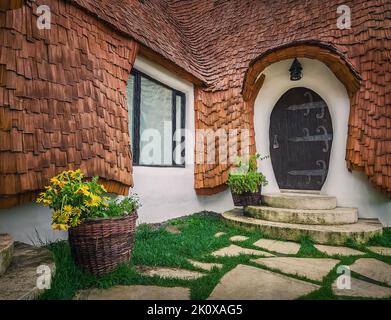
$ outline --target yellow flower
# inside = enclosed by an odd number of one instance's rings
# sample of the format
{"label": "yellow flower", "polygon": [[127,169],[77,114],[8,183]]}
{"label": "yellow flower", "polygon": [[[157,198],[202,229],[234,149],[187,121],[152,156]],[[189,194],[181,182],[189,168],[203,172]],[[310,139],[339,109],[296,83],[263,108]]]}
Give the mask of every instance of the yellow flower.
{"label": "yellow flower", "polygon": [[80,169],[76,169],[78,170],[70,171],[69,171],[71,178],[74,179],[79,178],[77,177],[83,178],[83,174],[82,174]]}
{"label": "yellow flower", "polygon": [[74,209],[75,208],[70,205],[65,205],[63,208],[64,211],[67,212],[72,212]]}
{"label": "yellow flower", "polygon": [[52,229],[55,230],[60,230],[67,231],[69,227],[65,224],[52,224]]}
{"label": "yellow flower", "polygon": [[87,190],[89,190],[89,186],[87,185],[81,185],[75,192],[75,194],[83,194],[87,196],[90,196],[91,193]]}
{"label": "yellow flower", "polygon": [[90,195],[90,200],[85,201],[85,205],[89,207],[94,207],[99,206],[102,202],[102,198],[99,196],[92,194]]}

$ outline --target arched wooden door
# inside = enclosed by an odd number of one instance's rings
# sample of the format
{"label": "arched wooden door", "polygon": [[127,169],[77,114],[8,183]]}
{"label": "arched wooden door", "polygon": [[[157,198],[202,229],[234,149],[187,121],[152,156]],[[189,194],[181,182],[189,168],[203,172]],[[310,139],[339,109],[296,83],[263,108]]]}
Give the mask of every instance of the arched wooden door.
{"label": "arched wooden door", "polygon": [[271,115],[269,132],[270,146],[270,155],[276,179],[280,189],[320,190],[325,181],[328,172],[331,146],[332,146],[333,132],[331,118],[327,105],[323,99],[316,93],[308,88],[301,87],[297,87],[289,90],[282,95],[274,107]]}

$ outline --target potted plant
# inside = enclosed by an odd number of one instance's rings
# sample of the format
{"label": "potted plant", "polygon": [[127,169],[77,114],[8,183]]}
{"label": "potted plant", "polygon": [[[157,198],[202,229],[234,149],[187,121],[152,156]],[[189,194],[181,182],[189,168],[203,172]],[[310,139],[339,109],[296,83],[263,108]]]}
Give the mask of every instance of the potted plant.
{"label": "potted plant", "polygon": [[262,173],[257,171],[257,159],[264,160],[266,157],[261,158],[259,154],[254,155],[250,155],[248,159],[240,158],[236,161],[234,169],[228,174],[228,184],[231,190],[233,200],[235,206],[240,206],[259,205],[261,201],[261,190],[262,186],[266,186],[268,182],[267,182],[266,178]]}
{"label": "potted plant", "polygon": [[130,260],[133,246],[137,215],[137,210],[140,205],[137,195],[131,195],[121,200],[114,200],[102,195],[106,192],[104,186],[98,183],[99,176],[87,180],[79,169],[74,171],[64,171],[50,180],[50,184],[36,201],[52,209],[52,229],[68,231],[69,239],[72,255],[75,261],[82,269],[97,275],[101,275],[113,271],[119,264]]}

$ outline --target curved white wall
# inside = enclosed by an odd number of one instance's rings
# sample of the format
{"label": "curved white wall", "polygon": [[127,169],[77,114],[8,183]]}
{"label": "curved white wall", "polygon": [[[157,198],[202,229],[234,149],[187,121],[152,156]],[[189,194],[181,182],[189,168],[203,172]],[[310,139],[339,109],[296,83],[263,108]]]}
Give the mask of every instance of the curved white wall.
{"label": "curved white wall", "polygon": [[[271,112],[278,99],[290,88],[302,86],[313,90],[319,94],[327,104],[331,115],[334,135],[330,158],[329,172],[325,183],[322,188],[321,192],[336,196],[339,206],[349,206],[358,207],[360,217],[371,218],[379,218],[382,223],[387,226],[391,226],[391,201],[376,190],[372,186],[364,175],[358,172],[350,173],[347,169],[345,159],[345,150],[347,138],[349,110],[350,106],[346,89],[327,66],[318,60],[299,58],[303,68],[303,78],[298,81],[289,81],[289,68],[293,60],[286,60],[273,64],[264,70],[265,81],[256,99],[254,109],[254,119],[255,135],[257,151],[263,155],[270,154],[269,147],[269,129]],[[262,161],[260,165],[269,182],[268,186],[264,188],[265,192],[278,192],[279,190],[274,174],[270,158]]]}

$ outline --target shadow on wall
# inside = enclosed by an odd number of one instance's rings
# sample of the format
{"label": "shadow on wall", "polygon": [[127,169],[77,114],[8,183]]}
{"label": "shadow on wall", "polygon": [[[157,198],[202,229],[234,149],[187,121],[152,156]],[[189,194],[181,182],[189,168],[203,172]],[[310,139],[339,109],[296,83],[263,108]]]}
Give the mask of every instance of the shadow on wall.
{"label": "shadow on wall", "polygon": [[36,245],[41,245],[60,239],[67,239],[67,232],[53,231],[51,228],[51,210],[36,203],[29,203],[7,209],[0,209],[0,233],[9,233],[15,240]]}

